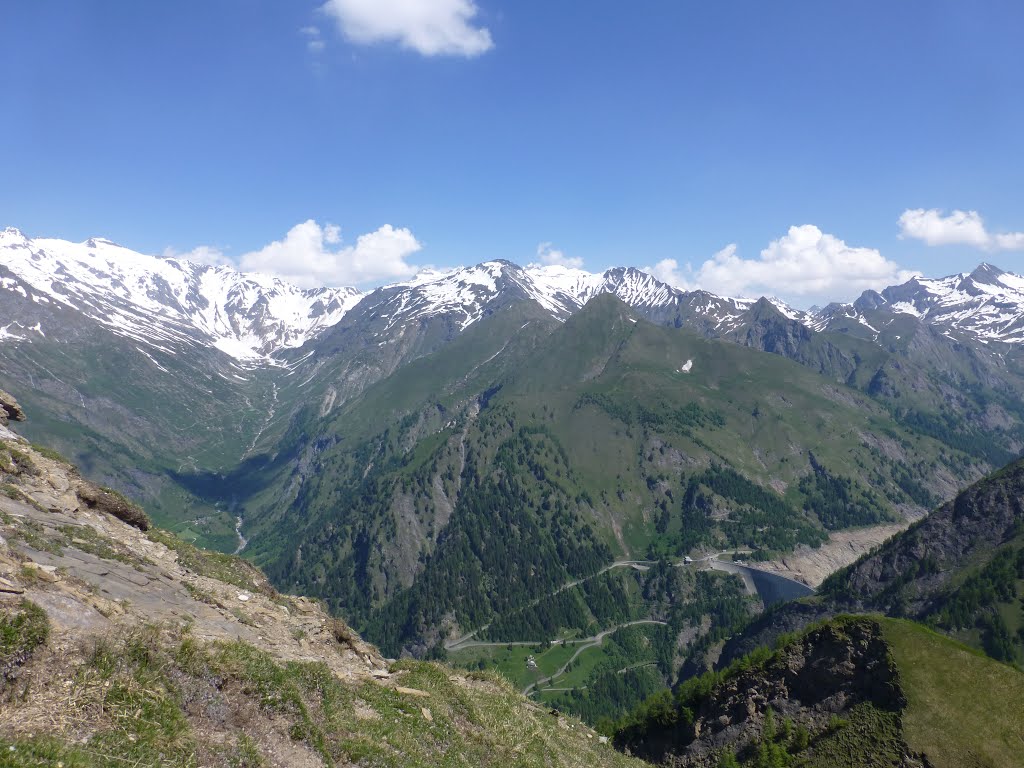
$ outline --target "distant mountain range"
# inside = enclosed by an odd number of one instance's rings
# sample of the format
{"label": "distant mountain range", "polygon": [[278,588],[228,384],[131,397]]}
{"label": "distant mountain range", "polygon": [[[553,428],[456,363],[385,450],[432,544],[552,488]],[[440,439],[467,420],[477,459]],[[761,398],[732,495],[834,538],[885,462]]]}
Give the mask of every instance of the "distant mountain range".
{"label": "distant mountain range", "polygon": [[[41,305],[55,304],[75,311],[120,335],[156,348],[173,351],[181,344],[213,347],[239,362],[256,365],[274,362],[283,351],[298,348],[324,334],[350,313],[375,314],[389,319],[384,329],[403,327],[437,316],[449,316],[460,331],[503,304],[530,299],[562,321],[596,295],[613,294],[653,323],[692,327],[709,336],[725,336],[747,321],[756,300],[722,297],[703,291],[681,291],[633,267],[616,267],[599,274],[558,266],[520,266],[504,261],[488,261],[469,268],[421,272],[415,279],[365,292],[349,287],[302,290],[274,277],[141,254],[98,237],[80,243],[44,238],[30,238],[10,227],[0,233],[0,289]],[[877,292],[868,290],[853,304],[834,303],[807,311],[795,310],[776,298],[765,299],[781,313],[815,331],[840,331],[879,341],[896,315],[910,315],[951,334],[982,342],[1024,343],[1024,278],[984,263],[972,272],[934,279],[918,278]],[[0,339],[28,341],[47,332],[42,324],[6,311]]]}
{"label": "distant mountain range", "polygon": [[[353,288],[327,288],[303,291],[276,278],[137,253],[104,239],[94,238],[78,244],[56,239],[31,239],[10,227],[0,234],[0,287],[39,305],[58,305],[72,310],[124,337],[164,351],[178,351],[185,345],[212,347],[240,361],[265,360],[281,349],[298,347],[339,321],[363,296]],[[41,322],[26,326],[21,318],[4,314],[12,320],[3,327],[2,338],[28,341],[47,332]]]}

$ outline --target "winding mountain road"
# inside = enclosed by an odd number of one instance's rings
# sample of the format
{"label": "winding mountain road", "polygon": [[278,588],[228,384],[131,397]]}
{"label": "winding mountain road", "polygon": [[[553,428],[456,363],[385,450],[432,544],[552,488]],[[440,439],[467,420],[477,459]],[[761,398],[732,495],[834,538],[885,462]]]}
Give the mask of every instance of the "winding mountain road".
{"label": "winding mountain road", "polygon": [[[627,559],[629,560],[617,560],[590,576],[584,577],[567,582],[551,592],[541,596],[520,607],[516,610],[524,610],[535,606],[542,600],[554,596],[616,568],[625,567],[632,567],[638,570],[646,570],[658,561]],[[447,651],[454,651],[469,647],[481,645],[508,645],[509,643],[491,643],[469,642],[477,634],[489,628],[490,624],[486,624],[453,640],[446,641],[444,646]],[[510,643],[513,645],[536,645],[536,642],[521,641]]]}
{"label": "winding mountain road", "polygon": [[[549,682],[561,676],[583,651],[600,645],[607,636],[622,628],[638,625],[650,624],[666,626],[667,622],[656,620],[637,620],[630,622],[624,623],[605,630],[592,637],[572,641],[560,640],[551,642],[552,645],[570,642],[579,643],[573,655],[557,670],[550,676],[539,679],[524,688],[522,692],[526,696],[536,687]],[[508,645],[498,643],[495,645]]]}
{"label": "winding mountain road", "polygon": [[[801,594],[814,591],[806,585],[779,574],[752,566],[718,559],[721,555],[732,554],[732,550],[712,553],[697,559],[691,559],[688,563],[685,558],[672,563],[675,567],[702,566],[731,573],[741,578],[749,594],[758,594],[757,587],[751,574],[752,571],[765,578],[775,579],[788,584],[795,590],[802,590]],[[591,576],[575,579],[565,583],[551,592],[536,598],[518,609],[523,610],[537,605],[541,600],[551,597],[616,568],[629,567],[639,570],[646,570],[659,562],[652,560],[624,559],[614,561]],[[474,641],[473,637],[489,628],[489,623],[453,640],[446,641],[444,647],[449,652],[462,650],[467,648],[489,646],[528,646],[542,644],[547,641],[526,641],[496,642]],[[749,554],[749,550],[736,550],[740,554]]]}

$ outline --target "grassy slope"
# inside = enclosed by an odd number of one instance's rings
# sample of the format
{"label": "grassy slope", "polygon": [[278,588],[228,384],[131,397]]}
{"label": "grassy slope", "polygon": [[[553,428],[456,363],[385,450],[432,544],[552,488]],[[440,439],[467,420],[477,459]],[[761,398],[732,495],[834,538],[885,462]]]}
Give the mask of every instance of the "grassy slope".
{"label": "grassy slope", "polygon": [[908,703],[899,716],[866,706],[855,708],[844,727],[826,735],[815,746],[815,753],[806,766],[823,768],[889,766],[898,754],[901,738],[913,752],[925,754],[934,768],[1011,768],[1024,765],[1024,675],[917,623],[905,620],[879,619],[879,623],[900,676],[900,684]]}
{"label": "grassy slope", "polygon": [[[505,680],[489,675],[453,679],[451,670],[433,663],[401,662],[393,670],[402,675],[402,686],[427,694],[415,696],[369,682],[354,686],[336,679],[325,666],[312,663],[281,663],[258,649],[241,643],[202,646],[185,635],[177,645],[165,646],[154,632],[129,633],[119,644],[100,642],[75,674],[68,692],[83,706],[105,711],[109,719],[82,745],[39,734],[12,740],[0,737],[0,767],[39,768],[61,764],[67,768],[93,768],[117,764],[181,766],[191,768],[201,765],[268,766],[259,746],[261,722],[266,717],[294,743],[331,765],[356,763],[367,766],[509,766],[620,767],[642,765],[604,745],[583,725],[528,704]],[[277,759],[298,755],[278,744]]]}
{"label": "grassy slope", "polygon": [[908,621],[887,620],[882,622],[883,632],[900,671],[902,685],[909,702],[903,716],[905,739],[914,750],[926,753],[935,768],[985,767],[1004,768],[1024,765],[1024,673],[991,660],[951,640]]}

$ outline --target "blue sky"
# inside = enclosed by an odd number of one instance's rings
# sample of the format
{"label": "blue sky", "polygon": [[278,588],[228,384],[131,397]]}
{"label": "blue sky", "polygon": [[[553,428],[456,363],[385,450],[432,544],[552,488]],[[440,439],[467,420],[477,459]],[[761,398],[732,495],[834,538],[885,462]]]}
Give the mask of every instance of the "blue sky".
{"label": "blue sky", "polygon": [[685,288],[699,285],[725,293],[775,293],[803,306],[824,297],[849,298],[867,284],[883,285],[912,271],[936,274],[969,269],[983,259],[1015,271],[1024,269],[1024,45],[1024,5],[1017,0],[831,3],[820,0],[614,3],[517,0],[213,0],[172,4],[100,0],[0,0],[1,225],[18,226],[28,234],[81,240],[99,234],[143,252],[183,254],[277,272],[302,283],[391,281],[422,265],[447,266],[491,259],[566,261],[594,271],[616,263],[647,266]]}

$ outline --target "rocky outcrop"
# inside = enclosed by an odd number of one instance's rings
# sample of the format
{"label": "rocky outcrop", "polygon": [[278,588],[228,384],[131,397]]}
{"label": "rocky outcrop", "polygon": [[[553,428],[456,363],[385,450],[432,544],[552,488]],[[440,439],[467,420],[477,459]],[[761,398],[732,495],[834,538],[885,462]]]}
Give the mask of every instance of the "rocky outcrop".
{"label": "rocky outcrop", "polygon": [[705,765],[708,757],[727,747],[739,752],[762,735],[766,711],[771,708],[779,719],[788,717],[814,734],[825,728],[833,715],[841,715],[857,703],[869,702],[885,710],[900,710],[906,703],[898,684],[896,671],[888,657],[887,648],[876,623],[869,621],[854,621],[846,624],[829,624],[788,647],[762,669],[752,669],[727,682],[699,710],[693,726],[695,739],[686,752],[692,765]]}
{"label": "rocky outcrop", "polygon": [[894,538],[876,552],[861,559],[828,586],[838,598],[861,602],[870,607],[909,616],[916,616],[927,610],[936,596],[964,566],[986,558],[994,549],[1018,534],[1024,519],[1024,462],[1018,461],[969,488],[901,535]]}
{"label": "rocky outcrop", "polygon": [[23,410],[13,396],[4,390],[0,390],[0,424],[7,426],[11,420],[16,421],[26,421],[26,416]]}
{"label": "rocky outcrop", "polygon": [[765,732],[769,709],[776,724],[788,719],[795,728],[806,729],[811,739],[827,730],[834,717],[846,715],[856,705],[867,703],[880,710],[899,713],[907,704],[900,686],[898,674],[877,621],[869,618],[846,618],[825,624],[787,645],[766,662],[730,675],[696,703],[690,724],[649,730],[629,746],[637,755],[662,764],[691,768],[716,766],[725,750],[741,756],[752,753]]}
{"label": "rocky outcrop", "polygon": [[151,522],[148,516],[139,506],[113,490],[104,488],[88,481],[82,481],[77,488],[77,495],[89,508],[98,510],[111,515],[143,531],[150,530]]}

